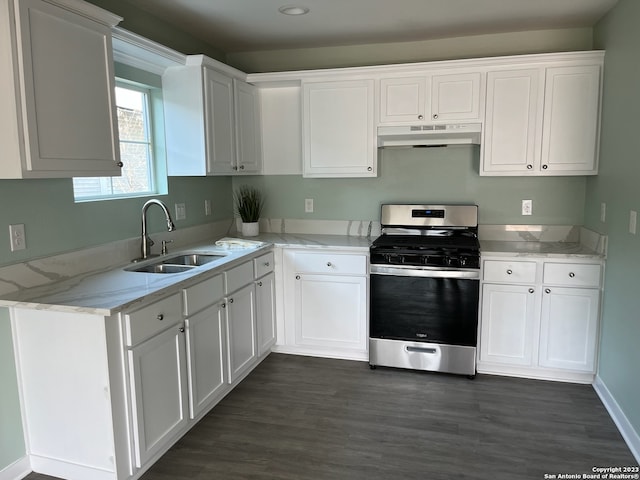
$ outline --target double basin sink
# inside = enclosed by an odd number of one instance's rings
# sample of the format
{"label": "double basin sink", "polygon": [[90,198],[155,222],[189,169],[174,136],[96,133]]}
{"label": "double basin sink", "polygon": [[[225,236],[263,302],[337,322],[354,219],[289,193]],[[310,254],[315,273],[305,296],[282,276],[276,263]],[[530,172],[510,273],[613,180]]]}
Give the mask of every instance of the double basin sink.
{"label": "double basin sink", "polygon": [[155,261],[141,266],[137,266],[126,268],[127,271],[149,273],[168,274],[185,272],[195,268],[201,266],[220,260],[226,256],[226,254],[200,253],[183,253],[183,254],[167,257],[160,257]]}

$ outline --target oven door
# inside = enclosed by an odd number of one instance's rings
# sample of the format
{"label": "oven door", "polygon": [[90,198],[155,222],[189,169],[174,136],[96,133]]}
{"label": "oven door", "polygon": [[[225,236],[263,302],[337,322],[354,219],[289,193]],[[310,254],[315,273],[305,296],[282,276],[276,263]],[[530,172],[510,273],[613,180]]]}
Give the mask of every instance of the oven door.
{"label": "oven door", "polygon": [[397,340],[475,347],[477,343],[479,288],[479,271],[468,269],[440,269],[396,267],[371,265],[370,274],[370,338]]}

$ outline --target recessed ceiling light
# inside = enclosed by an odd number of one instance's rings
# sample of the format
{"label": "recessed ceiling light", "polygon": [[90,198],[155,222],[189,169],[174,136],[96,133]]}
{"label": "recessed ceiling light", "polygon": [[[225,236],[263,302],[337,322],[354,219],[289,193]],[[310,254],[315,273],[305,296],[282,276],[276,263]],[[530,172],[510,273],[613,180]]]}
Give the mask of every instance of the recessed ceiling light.
{"label": "recessed ceiling light", "polygon": [[293,15],[291,16],[303,15],[307,14],[309,12],[309,8],[300,6],[284,6],[279,8],[279,12],[286,15]]}

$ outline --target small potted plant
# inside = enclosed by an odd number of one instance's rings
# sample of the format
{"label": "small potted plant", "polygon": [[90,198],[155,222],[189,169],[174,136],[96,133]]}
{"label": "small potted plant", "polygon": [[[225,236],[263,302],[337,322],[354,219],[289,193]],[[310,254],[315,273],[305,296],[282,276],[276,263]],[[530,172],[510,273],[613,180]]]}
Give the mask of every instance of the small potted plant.
{"label": "small potted plant", "polygon": [[252,186],[246,185],[241,185],[234,193],[234,198],[235,212],[242,219],[241,231],[243,236],[256,236],[259,232],[259,220],[264,204],[263,196],[260,190]]}

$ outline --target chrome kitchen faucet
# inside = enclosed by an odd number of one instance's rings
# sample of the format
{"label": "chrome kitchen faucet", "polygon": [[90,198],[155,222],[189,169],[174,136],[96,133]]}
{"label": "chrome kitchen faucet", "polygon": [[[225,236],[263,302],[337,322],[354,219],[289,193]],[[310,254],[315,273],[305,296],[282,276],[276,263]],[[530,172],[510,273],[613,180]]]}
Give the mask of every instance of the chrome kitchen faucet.
{"label": "chrome kitchen faucet", "polygon": [[141,258],[138,260],[145,260],[150,256],[149,252],[151,247],[154,243],[148,235],[147,232],[147,225],[146,214],[149,207],[154,204],[159,206],[164,212],[166,219],[168,231],[172,231],[175,230],[175,226],[171,218],[171,216],[167,207],[162,201],[155,199],[150,199],[142,206],[142,222],[141,245]]}

